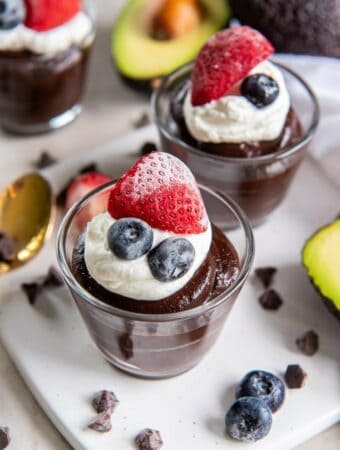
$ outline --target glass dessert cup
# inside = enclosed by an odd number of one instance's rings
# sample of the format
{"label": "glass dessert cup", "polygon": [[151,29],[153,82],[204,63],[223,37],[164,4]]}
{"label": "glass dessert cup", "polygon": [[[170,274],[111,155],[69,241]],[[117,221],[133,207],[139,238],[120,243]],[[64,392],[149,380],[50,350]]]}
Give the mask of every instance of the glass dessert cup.
{"label": "glass dessert cup", "polygon": [[90,2],[86,0],[84,11],[92,22],[92,27],[80,44],[71,47],[54,55],[35,54],[28,50],[16,51],[0,51],[0,115],[1,127],[10,132],[20,134],[31,134],[48,132],[65,126],[72,122],[81,112],[81,100],[85,83],[89,58],[95,35],[94,13]]}
{"label": "glass dessert cup", "polygon": [[[113,184],[109,184],[94,191],[77,204],[68,212],[60,226],[57,243],[57,257],[66,282],[91,336],[94,342],[105,358],[114,366],[133,375],[150,378],[163,378],[177,375],[194,367],[211,348],[219,335],[235,301],[250,271],[254,253],[254,242],[251,227],[244,213],[231,199],[208,188],[200,187],[206,199],[213,198],[221,211],[238,223],[238,228],[227,236],[239,255],[240,269],[234,282],[221,294],[209,302],[188,310],[167,314],[148,314],[131,312],[120,309],[101,301],[79,284],[72,270],[72,255],[77,242],[85,227],[79,229],[79,220],[90,199],[107,194]],[[208,213],[214,222],[214,212],[208,209]]]}
{"label": "glass dessert cup", "polygon": [[[163,80],[159,88],[154,94],[152,101],[155,121],[159,132],[162,150],[175,155],[184,161],[192,170],[198,182],[218,190],[232,197],[246,213],[254,226],[263,222],[283,201],[295,174],[306,152],[307,147],[315,132],[319,121],[319,107],[316,97],[310,88],[298,74],[280,64],[275,63],[283,73],[291,99],[291,106],[295,111],[302,125],[303,135],[296,143],[276,152],[250,158],[228,157],[214,154],[203,151],[187,142],[179,133],[171,113],[171,102],[173,94],[181,86],[189,85],[193,62],[178,69]],[[224,222],[224,228],[230,228],[234,227],[234,222]]]}

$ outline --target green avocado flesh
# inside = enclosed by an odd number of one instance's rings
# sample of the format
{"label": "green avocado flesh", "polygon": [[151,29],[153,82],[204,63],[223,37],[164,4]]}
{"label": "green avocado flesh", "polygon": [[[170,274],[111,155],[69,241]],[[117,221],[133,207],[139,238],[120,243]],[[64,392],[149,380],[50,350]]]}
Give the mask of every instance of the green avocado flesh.
{"label": "green avocado flesh", "polygon": [[317,231],[305,244],[302,254],[302,261],[312,282],[323,297],[331,303],[335,310],[340,312],[340,219],[338,219]]}
{"label": "green avocado flesh", "polygon": [[225,0],[200,0],[204,11],[202,22],[198,27],[178,38],[167,40],[157,40],[152,37],[149,29],[154,11],[149,7],[155,1],[145,0],[130,0],[121,12],[114,27],[112,39],[112,53],[119,71],[124,76],[138,80],[147,80],[168,74],[180,66],[194,59],[201,47],[209,37],[225,25],[230,15],[230,10]]}

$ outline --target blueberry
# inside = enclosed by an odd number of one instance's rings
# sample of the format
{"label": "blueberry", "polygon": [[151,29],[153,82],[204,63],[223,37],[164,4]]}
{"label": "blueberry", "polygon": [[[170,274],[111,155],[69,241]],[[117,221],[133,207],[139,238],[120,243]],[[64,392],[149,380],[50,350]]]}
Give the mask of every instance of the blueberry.
{"label": "blueberry", "polygon": [[269,105],[274,102],[277,97],[279,93],[279,87],[276,81],[272,78],[266,75],[262,74],[256,74],[248,76],[242,83],[241,88],[241,94],[245,97],[258,108],[262,108]]}
{"label": "blueberry", "polygon": [[271,410],[268,406],[262,399],[254,397],[244,397],[237,400],[228,411],[225,418],[225,422],[228,434],[233,438],[241,441],[252,442],[262,439],[269,433],[272,423],[272,414]]}
{"label": "blueberry", "polygon": [[23,0],[0,0],[0,30],[6,30],[11,29],[15,27],[24,21],[24,19],[26,12]]}
{"label": "blueberry", "polygon": [[151,271],[154,277],[160,281],[172,281],[182,277],[188,272],[194,260],[195,254],[194,248],[188,240],[181,238],[168,238],[162,242],[149,253],[148,260]]}
{"label": "blueberry", "polygon": [[138,258],[149,252],[153,243],[153,232],[150,226],[145,222],[139,219],[133,218],[124,218],[116,221],[109,229],[107,238],[109,247],[114,254],[118,257],[125,260],[133,260]]}
{"label": "blueberry", "polygon": [[268,372],[259,370],[254,370],[245,375],[238,388],[236,395],[237,398],[250,396],[259,398],[266,402],[272,411],[275,412],[281,407],[285,397],[285,388],[283,382],[276,376]]}

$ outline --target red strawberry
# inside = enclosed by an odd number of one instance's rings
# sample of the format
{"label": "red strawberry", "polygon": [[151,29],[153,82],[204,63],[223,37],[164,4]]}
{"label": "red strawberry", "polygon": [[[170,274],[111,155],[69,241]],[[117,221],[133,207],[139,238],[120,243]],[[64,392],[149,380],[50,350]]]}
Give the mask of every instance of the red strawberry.
{"label": "red strawberry", "polygon": [[[96,188],[112,180],[111,178],[103,174],[95,172],[88,172],[75,178],[68,188],[66,196],[66,209],[68,209],[74,204],[82,199],[83,197]],[[84,226],[88,222],[96,215],[105,211],[106,212],[109,192],[107,195],[102,195],[90,201],[78,216],[78,223],[80,227]]]}
{"label": "red strawberry", "polygon": [[206,231],[208,220],[206,210],[200,192],[193,175],[184,163],[170,154],[159,152],[154,152],[139,159],[118,181],[114,186],[109,196],[108,210],[112,217],[116,218],[131,217],[136,217],[145,221],[152,227],[167,231],[171,231],[178,234],[197,234]]}
{"label": "red strawberry", "polygon": [[61,25],[68,21],[78,13],[82,8],[81,0],[25,0],[26,8],[26,16],[25,25],[29,28],[39,31],[46,31],[52,29]]}
{"label": "red strawberry", "polygon": [[247,76],[250,71],[258,64],[266,59],[272,54],[274,50],[271,44],[265,37],[255,30],[247,26],[236,26],[217,33],[208,40],[199,53],[194,66],[192,74],[192,95],[191,99],[194,106],[201,105],[221,97],[227,93],[233,86]]}

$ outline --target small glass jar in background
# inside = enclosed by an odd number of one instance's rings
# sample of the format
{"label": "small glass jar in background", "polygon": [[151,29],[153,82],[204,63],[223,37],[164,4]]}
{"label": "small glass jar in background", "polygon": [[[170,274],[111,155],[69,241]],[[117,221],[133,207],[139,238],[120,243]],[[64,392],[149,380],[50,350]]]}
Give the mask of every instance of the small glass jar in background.
{"label": "small glass jar in background", "polygon": [[[94,12],[91,1],[85,0],[83,12],[89,20],[88,30],[77,44],[73,44],[64,50],[62,44],[63,40],[62,31],[63,26],[70,26],[70,22],[45,32],[36,32],[29,30],[33,38],[44,40],[44,36],[49,35],[46,39],[56,40],[56,47],[60,46],[60,50],[52,53],[36,53],[27,49],[0,49],[0,125],[9,132],[21,134],[30,134],[48,132],[62,127],[72,122],[81,112],[81,102],[87,71],[88,62],[95,35]],[[16,33],[14,29],[9,33]],[[79,28],[74,31],[79,33]],[[41,46],[45,45],[41,40]]]}

